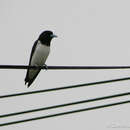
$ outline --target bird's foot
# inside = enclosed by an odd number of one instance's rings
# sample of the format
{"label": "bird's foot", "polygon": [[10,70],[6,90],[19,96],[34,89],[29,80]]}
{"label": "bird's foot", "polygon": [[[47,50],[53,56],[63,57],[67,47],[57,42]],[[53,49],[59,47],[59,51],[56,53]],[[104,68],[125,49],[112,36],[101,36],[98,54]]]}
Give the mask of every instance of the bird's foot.
{"label": "bird's foot", "polygon": [[44,63],[45,70],[48,70],[48,66],[45,64]]}

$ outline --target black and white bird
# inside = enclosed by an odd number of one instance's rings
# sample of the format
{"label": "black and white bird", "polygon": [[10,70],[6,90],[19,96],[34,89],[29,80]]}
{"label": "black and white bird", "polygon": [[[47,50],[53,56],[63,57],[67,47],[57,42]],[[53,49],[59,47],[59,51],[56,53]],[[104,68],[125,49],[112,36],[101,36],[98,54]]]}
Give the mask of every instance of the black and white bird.
{"label": "black and white bird", "polygon": [[[48,56],[50,52],[50,45],[52,38],[56,37],[58,36],[54,35],[52,31],[45,31],[41,33],[39,37],[35,42],[32,49],[30,58],[29,62],[29,66],[41,66],[45,65],[47,67],[45,63]],[[29,68],[28,67],[26,76],[25,81],[25,86],[27,82],[28,84],[27,86],[29,87],[33,82],[35,80],[41,69],[31,69]]]}

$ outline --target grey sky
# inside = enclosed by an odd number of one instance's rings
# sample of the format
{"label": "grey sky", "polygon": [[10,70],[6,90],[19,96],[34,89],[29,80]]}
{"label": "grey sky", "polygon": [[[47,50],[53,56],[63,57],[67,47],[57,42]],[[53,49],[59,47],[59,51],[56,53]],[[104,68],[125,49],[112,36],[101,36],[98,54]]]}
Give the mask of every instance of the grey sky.
{"label": "grey sky", "polygon": [[[129,52],[130,44],[130,9],[129,7],[130,1],[128,0],[62,0],[0,0],[0,46],[0,64],[28,64],[28,62],[32,46],[34,42],[42,31],[47,30],[52,30],[59,37],[52,40],[51,51],[46,64],[49,65],[130,65],[130,50]],[[59,71],[55,70],[41,71],[38,77],[29,89],[24,85],[24,81],[26,70],[0,70],[0,80],[1,78],[0,87],[0,95],[12,93],[36,90],[66,86],[76,84],[123,77],[129,76],[129,70],[87,70],[83,71],[79,70],[75,71]],[[130,104],[86,112],[70,115],[48,119],[29,122],[0,128],[3,130],[17,129],[21,130],[25,129],[36,130],[36,129],[40,130],[44,129],[48,130],[53,129],[57,130],[64,129],[73,129],[77,130],[81,129],[83,130],[90,129],[113,130],[112,126],[123,126],[130,127],[130,120],[129,116]],[[69,102],[102,96],[126,92],[130,90],[129,86],[130,82],[128,81],[109,84],[63,91],[41,94],[20,97],[7,99],[0,101],[0,114],[25,110]],[[101,102],[81,105],[52,111],[42,112],[4,119],[1,119],[0,123],[6,121],[10,121],[32,117],[40,116],[49,113],[54,113],[92,106],[107,103],[120,101],[128,99],[128,97],[124,97],[122,98],[114,99]],[[124,128],[120,128],[120,130],[124,130]]]}

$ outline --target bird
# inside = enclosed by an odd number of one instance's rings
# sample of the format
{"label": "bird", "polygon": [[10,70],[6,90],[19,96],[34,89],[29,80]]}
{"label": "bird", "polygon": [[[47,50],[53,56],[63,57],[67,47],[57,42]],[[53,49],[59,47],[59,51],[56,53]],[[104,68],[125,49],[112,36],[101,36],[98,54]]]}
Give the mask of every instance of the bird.
{"label": "bird", "polygon": [[[52,33],[54,32],[47,30],[45,31],[44,31],[40,34],[38,38],[34,43],[33,47],[32,48],[29,62],[29,66],[41,66],[45,65],[46,70],[47,69],[47,65],[45,63],[47,59],[50,52],[50,50],[51,40],[56,37],[58,36]],[[33,69],[28,67],[27,70],[27,71],[25,79],[25,86],[27,83],[27,87],[31,87],[30,86],[36,78],[39,73],[41,70],[40,68],[36,69]]]}

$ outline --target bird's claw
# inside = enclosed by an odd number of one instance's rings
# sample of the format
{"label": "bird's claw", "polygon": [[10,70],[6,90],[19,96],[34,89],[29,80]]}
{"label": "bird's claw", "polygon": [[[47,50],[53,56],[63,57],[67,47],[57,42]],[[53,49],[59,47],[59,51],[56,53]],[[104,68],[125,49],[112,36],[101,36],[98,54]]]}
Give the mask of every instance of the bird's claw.
{"label": "bird's claw", "polygon": [[48,66],[45,64],[44,63],[45,70],[48,70]]}

